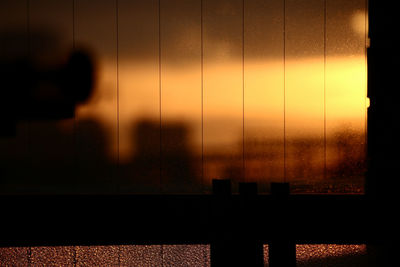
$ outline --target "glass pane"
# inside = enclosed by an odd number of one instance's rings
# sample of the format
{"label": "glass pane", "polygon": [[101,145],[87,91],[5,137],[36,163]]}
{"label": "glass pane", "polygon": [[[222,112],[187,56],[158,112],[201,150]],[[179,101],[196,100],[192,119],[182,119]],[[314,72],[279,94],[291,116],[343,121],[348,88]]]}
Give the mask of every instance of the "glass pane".
{"label": "glass pane", "polygon": [[25,247],[0,247],[0,265],[3,266],[28,266],[29,260],[28,254],[29,250],[29,248]]}
{"label": "glass pane", "polygon": [[32,247],[30,250],[30,261],[33,266],[53,266],[61,264],[64,266],[70,266],[74,265],[74,256],[76,252],[75,247],[71,246],[66,246],[64,247],[59,246],[55,247]]}
{"label": "glass pane", "polygon": [[242,47],[242,26],[243,20],[242,13],[242,1],[216,0],[204,0],[203,5],[204,39],[204,79],[203,83],[204,147],[204,175],[206,185],[210,186],[212,178],[229,178],[235,181],[243,180],[243,122]]}
{"label": "glass pane", "polygon": [[120,188],[121,192],[134,193],[160,193],[160,105],[159,70],[159,46],[158,1],[122,0],[118,2],[119,69],[119,159]]}
{"label": "glass pane", "polygon": [[[1,39],[0,64],[29,56],[41,71],[58,70],[64,66],[73,47],[87,51],[94,60],[96,69],[95,88],[89,100],[78,107],[74,118],[50,121],[26,119],[16,124],[16,136],[0,138],[1,192],[64,193],[68,192],[93,193],[188,193],[211,192],[211,179],[228,178],[238,181],[258,182],[260,192],[269,192],[269,182],[290,181],[293,193],[362,193],[365,168],[366,111],[366,1],[301,0],[273,1],[251,0],[159,1],[145,1],[67,0],[9,1],[1,1],[0,33]],[[53,82],[39,81],[37,94],[41,96],[55,91]],[[3,101],[0,106],[3,121],[18,108]]]}
{"label": "glass pane", "polygon": [[147,267],[158,266],[162,266],[162,245],[125,245],[123,246],[119,246],[120,250],[120,266],[140,266]]}
{"label": "glass pane", "polygon": [[285,67],[285,140],[286,144],[285,153],[286,179],[291,185],[291,191],[296,193],[298,184],[306,184],[323,178],[324,172],[324,0],[306,0],[300,1],[286,0],[285,55],[286,60]]}
{"label": "glass pane", "polygon": [[[22,104],[20,100],[12,96],[13,92],[23,89],[24,85],[20,83],[20,69],[27,63],[16,63],[22,60],[22,62],[26,61],[28,53],[28,29],[27,2],[24,0],[6,0],[0,2],[0,68],[2,80],[2,89],[5,88],[3,92],[15,99],[15,103],[8,97],[3,96],[0,100],[0,118],[3,123],[0,127],[0,159],[0,193],[19,193],[27,191],[27,184],[30,179],[28,165],[29,167],[28,146],[29,128],[27,122],[16,122],[14,118],[10,118],[19,108]],[[15,71],[8,72],[10,65],[15,66]],[[4,121],[10,121],[10,123],[4,123]]]}
{"label": "glass pane", "polygon": [[[30,190],[35,193],[40,192],[54,193],[67,192],[70,190],[70,181],[74,174],[74,120],[71,113],[71,118],[58,120],[40,119],[33,119],[29,121],[29,148],[30,160],[32,169],[29,175],[33,178],[30,186]],[[30,58],[36,69],[41,72],[52,71],[60,71],[61,66],[67,65],[66,61],[72,52],[73,44],[73,31],[72,23],[73,15],[72,2],[68,0],[59,1],[43,0],[29,1],[29,18]],[[34,95],[33,98],[40,97],[45,100],[54,97],[66,81],[52,82],[45,78],[39,78],[34,89],[38,96]],[[47,114],[53,114],[57,112],[50,107],[46,109]],[[67,88],[67,90],[72,90],[72,88]],[[32,109],[37,109],[34,105]]]}
{"label": "glass pane", "polygon": [[257,182],[260,194],[268,191],[270,182],[283,182],[283,161],[284,95],[283,80],[284,76],[283,47],[283,1],[279,0],[270,1],[254,0],[247,0],[245,4],[245,19],[244,82],[245,89],[244,96],[244,130],[245,144],[244,148],[245,162],[245,182]]}
{"label": "glass pane", "polygon": [[201,46],[201,10],[200,1],[171,0],[173,1],[161,1],[161,114],[162,122],[161,126],[162,146],[161,152],[162,174],[162,192],[188,193],[201,192],[202,174],[201,154],[202,150],[202,116]]}
{"label": "glass pane", "polygon": [[363,193],[365,166],[366,114],[366,60],[365,56],[366,48],[366,30],[365,1],[361,0],[351,1],[327,1],[327,46],[326,69],[326,119],[327,141],[327,171],[329,182],[333,185],[329,192],[352,193]]}
{"label": "glass pane", "polygon": [[77,108],[76,117],[77,168],[74,182],[81,192],[115,192],[116,188],[115,184],[116,172],[113,166],[118,160],[118,120],[117,103],[118,99],[117,88],[117,70],[116,7],[116,2],[104,0],[97,1],[81,0],[75,2],[75,33],[76,47],[83,47],[92,54],[96,64],[96,76],[95,87],[91,97],[86,104]]}
{"label": "glass pane", "polygon": [[115,266],[119,265],[119,246],[76,246],[76,265],[81,266]]}
{"label": "glass pane", "polygon": [[124,245],[102,246],[65,246],[43,247],[16,247],[0,248],[0,266],[7,266],[50,265],[75,266],[149,266],[188,266],[192,267],[201,266],[203,267],[210,266],[210,249],[209,245],[198,245]]}
{"label": "glass pane", "polygon": [[176,266],[176,267],[180,266],[184,267],[185,266],[201,266],[205,267],[210,266],[210,253],[209,246],[205,245],[167,245],[163,247],[163,265],[168,266]]}
{"label": "glass pane", "polygon": [[316,245],[296,245],[296,266],[305,266],[309,267],[318,266],[335,267],[360,266],[358,267],[368,266],[367,248],[366,245],[346,245],[324,244],[320,244]]}

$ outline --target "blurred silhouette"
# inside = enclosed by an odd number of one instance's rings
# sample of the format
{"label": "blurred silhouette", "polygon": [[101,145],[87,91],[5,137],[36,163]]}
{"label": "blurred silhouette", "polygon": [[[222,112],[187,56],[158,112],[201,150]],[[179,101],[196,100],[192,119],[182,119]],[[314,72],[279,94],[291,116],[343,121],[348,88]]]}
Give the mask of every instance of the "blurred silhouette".
{"label": "blurred silhouette", "polygon": [[[200,189],[200,181],[196,179],[195,170],[195,158],[189,143],[188,129],[184,123],[164,123],[162,126],[161,137],[160,134],[160,123],[148,120],[139,120],[133,128],[133,146],[136,151],[135,155],[128,164],[120,164],[121,174],[124,180],[123,185],[127,190],[141,193],[148,192],[164,192],[183,193],[192,192]],[[162,142],[160,147],[160,137]]]}
{"label": "blurred silhouette", "polygon": [[23,120],[40,120],[73,118],[76,105],[85,101],[90,97],[94,84],[94,65],[91,56],[85,51],[74,50],[69,55],[57,54],[53,57],[51,64],[41,62],[40,57],[48,52],[42,50],[57,46],[57,40],[48,34],[40,32],[32,32],[29,38],[44,47],[40,49],[40,53],[22,52],[28,49],[21,49],[21,44],[27,43],[26,33],[13,32],[0,34],[3,52],[0,61],[1,98],[0,103],[0,118],[2,122],[0,126],[0,136],[16,136],[16,122]]}

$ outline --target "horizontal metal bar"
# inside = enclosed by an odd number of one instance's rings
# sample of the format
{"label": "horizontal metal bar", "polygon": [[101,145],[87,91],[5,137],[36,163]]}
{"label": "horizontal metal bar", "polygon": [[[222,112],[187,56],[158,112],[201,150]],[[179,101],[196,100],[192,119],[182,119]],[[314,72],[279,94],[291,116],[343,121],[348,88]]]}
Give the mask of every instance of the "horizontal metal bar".
{"label": "horizontal metal bar", "polygon": [[[391,220],[392,214],[388,210],[375,204],[362,195],[293,195],[283,199],[272,196],[263,195],[248,197],[237,195],[220,197],[209,195],[155,195],[151,196],[129,195],[73,195],[68,196],[1,196],[2,224],[0,235],[0,246],[70,245],[123,244],[188,244],[211,243],[227,234],[238,240],[255,240],[267,243],[272,240],[283,239],[291,240],[297,243],[359,243],[372,242],[384,238],[390,228],[386,223]],[[379,218],[378,222],[373,218]]]}

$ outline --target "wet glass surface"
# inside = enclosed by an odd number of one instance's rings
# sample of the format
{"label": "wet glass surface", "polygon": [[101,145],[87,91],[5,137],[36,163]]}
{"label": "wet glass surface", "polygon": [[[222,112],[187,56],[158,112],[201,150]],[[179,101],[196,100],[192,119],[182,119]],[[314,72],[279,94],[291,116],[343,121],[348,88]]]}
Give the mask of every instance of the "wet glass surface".
{"label": "wet glass surface", "polygon": [[368,266],[367,248],[366,245],[348,245],[326,244],[319,244],[317,245],[296,245],[296,266],[326,266],[328,267],[333,266],[337,267],[354,266]]}
{"label": "wet glass surface", "polygon": [[20,247],[0,248],[0,266],[26,266],[30,265],[37,266],[145,266],[188,266],[192,267],[201,266],[203,267],[210,266],[210,251],[208,245],[122,245],[118,246],[66,246],[44,247]]}

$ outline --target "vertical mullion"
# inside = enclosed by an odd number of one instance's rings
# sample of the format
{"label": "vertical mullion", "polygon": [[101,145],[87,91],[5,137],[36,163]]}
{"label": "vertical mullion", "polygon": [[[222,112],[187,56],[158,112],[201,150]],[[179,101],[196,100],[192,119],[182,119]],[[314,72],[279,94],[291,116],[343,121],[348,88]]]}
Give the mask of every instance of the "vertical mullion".
{"label": "vertical mullion", "polygon": [[205,178],[205,162],[204,157],[205,159],[204,142],[204,4],[205,0],[201,0],[200,4],[201,6],[201,30],[200,28],[201,34],[201,52],[200,50],[201,56],[201,175],[202,193],[207,193]]}
{"label": "vertical mullion", "polygon": [[119,0],[116,0],[115,6],[116,5],[115,11],[116,13],[116,68],[116,98],[117,96],[116,103],[116,127],[117,149],[117,154],[116,171],[114,174],[116,173],[116,178],[118,178],[113,180],[117,180],[116,188],[117,192],[119,192],[121,187],[119,183],[120,180],[121,182],[120,171],[120,116],[119,85]]}
{"label": "vertical mullion", "polygon": [[326,56],[327,56],[326,52],[327,48],[326,44],[327,38],[327,0],[324,0],[324,75],[324,79],[323,83],[324,91],[324,131],[324,138],[323,136],[324,142],[324,162],[323,177],[325,181],[327,177],[327,145],[326,124]]}
{"label": "vertical mullion", "polygon": [[159,144],[160,164],[159,162],[160,167],[159,174],[160,176],[159,181],[160,185],[160,189],[159,189],[162,194],[163,191],[162,162],[162,101],[161,97],[162,97],[161,93],[162,87],[162,75],[161,54],[162,50],[161,43],[161,0],[158,0],[158,65],[159,93]]}
{"label": "vertical mullion", "polygon": [[283,148],[283,156],[284,160],[283,167],[283,182],[287,182],[287,166],[286,168],[287,163],[286,142],[286,0],[283,0],[283,140]]}
{"label": "vertical mullion", "polygon": [[241,178],[243,182],[246,182],[245,161],[245,0],[242,0],[242,117],[243,115],[242,122],[242,165]]}

